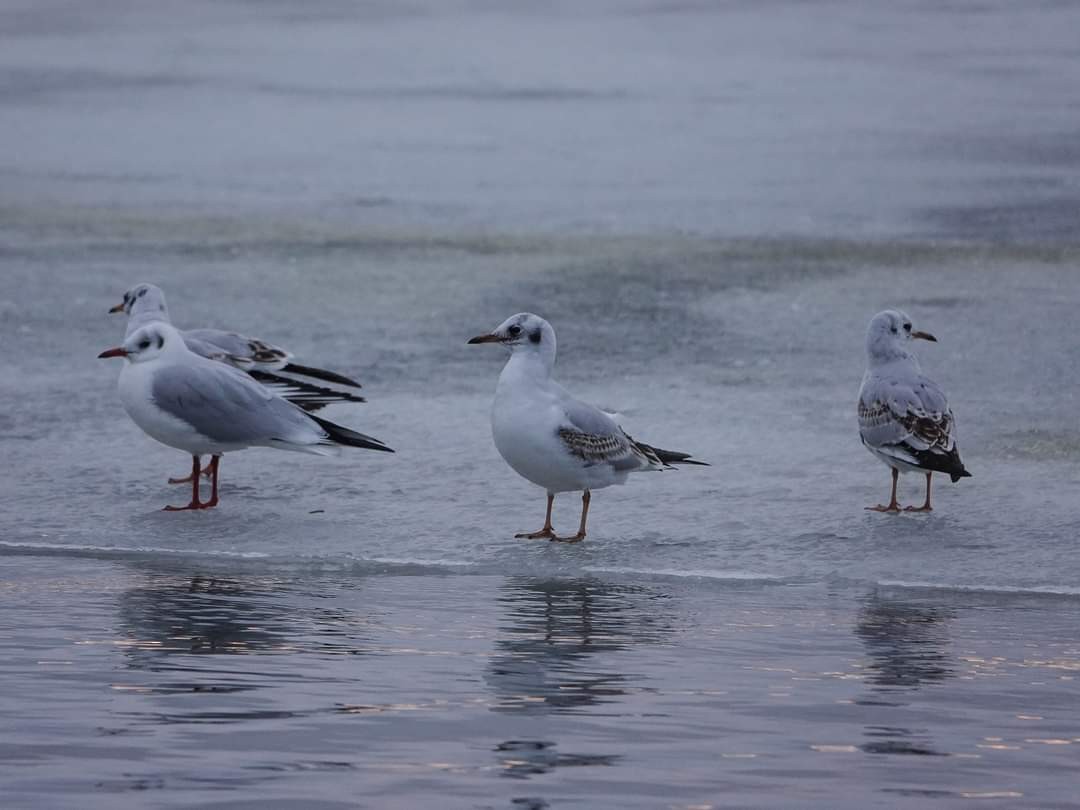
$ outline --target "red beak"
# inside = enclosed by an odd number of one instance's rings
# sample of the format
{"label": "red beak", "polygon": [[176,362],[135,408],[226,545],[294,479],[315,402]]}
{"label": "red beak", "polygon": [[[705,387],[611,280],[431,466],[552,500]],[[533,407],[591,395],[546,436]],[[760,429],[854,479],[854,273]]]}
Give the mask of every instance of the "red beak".
{"label": "red beak", "polygon": [[108,310],[109,314],[113,314],[120,313],[125,311],[125,303],[121,302],[121,303],[116,305],[112,307]]}
{"label": "red beak", "polygon": [[467,341],[469,345],[495,342],[499,342],[501,339],[498,335],[492,334],[487,334],[474,337]]}
{"label": "red beak", "polygon": [[123,347],[116,347],[104,351],[98,355],[98,359],[117,357],[126,357],[128,353]]}

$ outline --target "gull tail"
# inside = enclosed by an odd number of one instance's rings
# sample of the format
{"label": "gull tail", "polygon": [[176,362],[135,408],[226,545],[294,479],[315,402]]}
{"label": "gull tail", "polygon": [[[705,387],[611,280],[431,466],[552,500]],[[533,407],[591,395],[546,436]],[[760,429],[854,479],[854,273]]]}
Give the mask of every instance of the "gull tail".
{"label": "gull tail", "polygon": [[648,445],[641,442],[634,442],[648,455],[652,455],[663,465],[669,467],[676,464],[684,464],[704,466],[712,466],[706,462],[701,461],[691,458],[692,454],[675,451],[666,450]]}
{"label": "gull tail", "polygon": [[313,367],[304,366],[290,362],[282,367],[281,371],[324,381],[357,388],[362,387],[361,384],[352,379],[340,374],[326,370]]}
{"label": "gull tail", "polygon": [[328,434],[328,438],[323,444],[335,444],[394,453],[392,449],[379,440],[328,421],[308,413],[308,417]]}

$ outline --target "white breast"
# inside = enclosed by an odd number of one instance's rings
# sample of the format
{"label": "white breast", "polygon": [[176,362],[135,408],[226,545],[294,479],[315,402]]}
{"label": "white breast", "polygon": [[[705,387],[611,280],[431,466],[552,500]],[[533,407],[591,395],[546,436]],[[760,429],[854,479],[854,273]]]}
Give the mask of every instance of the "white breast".
{"label": "white breast", "polygon": [[220,448],[210,439],[198,433],[187,423],[161,409],[154,403],[151,392],[152,376],[145,364],[125,363],[119,378],[118,389],[123,408],[138,427],[158,442],[194,455],[204,455],[222,452],[224,448]]}

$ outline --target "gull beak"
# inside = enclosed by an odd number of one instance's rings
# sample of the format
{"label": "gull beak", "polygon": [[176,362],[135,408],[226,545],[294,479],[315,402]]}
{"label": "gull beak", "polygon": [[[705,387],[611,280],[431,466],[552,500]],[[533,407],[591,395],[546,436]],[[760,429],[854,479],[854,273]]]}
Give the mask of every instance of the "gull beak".
{"label": "gull beak", "polygon": [[104,351],[98,355],[99,359],[118,357],[125,357],[129,354],[123,347],[116,347]]}
{"label": "gull beak", "polygon": [[921,339],[926,340],[932,342],[937,342],[937,338],[931,334],[925,332],[919,331],[913,331],[910,336],[914,339]]}
{"label": "gull beak", "polygon": [[109,314],[113,314],[120,313],[125,311],[125,304],[126,303],[122,302],[112,307],[108,311]]}
{"label": "gull beak", "polygon": [[468,345],[497,342],[501,341],[501,337],[495,334],[485,334],[474,337],[467,341]]}

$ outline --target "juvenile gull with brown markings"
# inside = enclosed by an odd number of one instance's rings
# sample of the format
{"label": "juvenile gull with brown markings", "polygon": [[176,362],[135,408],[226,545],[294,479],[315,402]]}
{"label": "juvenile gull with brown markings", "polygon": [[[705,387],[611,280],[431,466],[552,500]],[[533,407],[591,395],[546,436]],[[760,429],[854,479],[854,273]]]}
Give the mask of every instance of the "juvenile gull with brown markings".
{"label": "juvenile gull with brown markings", "polygon": [[[492,411],[492,428],[495,445],[504,459],[519,475],[547,490],[546,524],[538,531],[520,534],[516,537],[578,542],[585,538],[591,490],[624,483],[631,472],[668,470],[678,463],[708,466],[690,458],[690,454],[664,450],[633,440],[608,413],[576,399],[551,378],[556,355],[555,331],[547,321],[532,313],[520,313],[509,318],[493,332],[470,339],[469,344],[498,343],[511,352],[499,378]],[[569,537],[557,537],[551,523],[554,495],[570,491],[582,491],[582,510],[578,533]]]}

